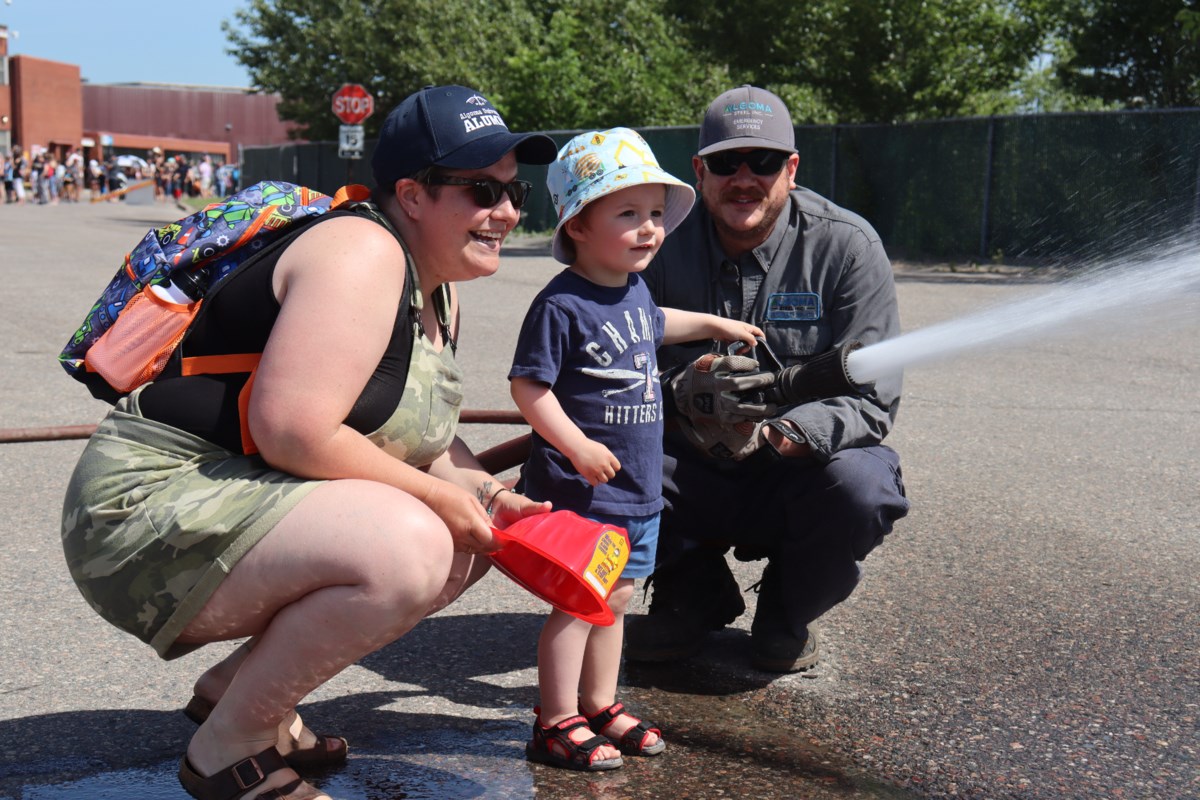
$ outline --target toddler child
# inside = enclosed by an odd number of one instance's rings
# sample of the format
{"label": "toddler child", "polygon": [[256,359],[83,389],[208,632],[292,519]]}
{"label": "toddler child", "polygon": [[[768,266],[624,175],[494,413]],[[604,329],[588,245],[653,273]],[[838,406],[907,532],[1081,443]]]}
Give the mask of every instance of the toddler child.
{"label": "toddler child", "polygon": [[551,612],[538,641],[539,704],[526,757],[533,761],[587,772],[622,766],[622,755],[656,755],[667,746],[659,731],[633,717],[615,697],[622,646],[624,612],[636,580],[653,572],[661,506],[663,406],[655,352],[660,345],[710,338],[752,344],[762,331],[750,323],[675,309],[658,309],[638,274],[648,266],[665,238],[686,216],[696,196],[693,189],[661,169],[645,140],[627,127],[582,133],[565,144],[548,170],[547,184],[560,219],[553,237],[553,257],[568,265],[533,301],[522,326],[510,375],[513,400],[533,429],[533,449],[520,477],[523,491],[533,498],[628,531],[632,547],[627,566],[607,599],[617,621],[610,627],[592,625],[556,609]]}

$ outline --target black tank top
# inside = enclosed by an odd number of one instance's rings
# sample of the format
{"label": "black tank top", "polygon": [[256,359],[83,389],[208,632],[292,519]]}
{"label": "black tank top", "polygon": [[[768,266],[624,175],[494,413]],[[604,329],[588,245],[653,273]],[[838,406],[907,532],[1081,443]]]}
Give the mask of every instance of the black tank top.
{"label": "black tank top", "polygon": [[[232,277],[209,297],[180,348],[184,357],[253,353],[262,353],[281,308],[272,291],[273,270],[286,247],[281,247],[254,262]],[[243,452],[238,397],[250,373],[163,377],[143,388],[138,402],[143,416],[176,427],[235,452]],[[344,423],[366,435],[380,427],[393,411],[405,387],[414,334],[412,307],[413,275],[407,270],[404,292],[386,351]],[[354,212],[332,212],[310,223],[307,228]]]}

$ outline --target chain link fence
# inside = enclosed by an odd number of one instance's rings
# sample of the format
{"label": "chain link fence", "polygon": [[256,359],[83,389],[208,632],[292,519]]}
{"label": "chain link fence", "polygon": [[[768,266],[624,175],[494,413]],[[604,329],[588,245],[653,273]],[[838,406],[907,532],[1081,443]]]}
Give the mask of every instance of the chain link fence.
{"label": "chain link fence", "polygon": [[[1066,264],[1095,259],[1145,243],[1192,234],[1200,222],[1200,109],[1031,115],[947,120],[891,125],[800,126],[795,129],[800,160],[797,182],[864,216],[878,230],[892,257]],[[369,160],[375,141],[368,141],[363,160],[339,159],[335,142],[244,149],[243,182],[272,179],[301,183],[330,193],[347,182],[371,183]],[[699,127],[641,128],[664,169],[690,182]],[[549,231],[555,226],[555,213],[545,186],[545,168],[522,166],[519,175],[535,185],[521,222],[525,231]],[[554,131],[549,133],[560,145],[579,131]]]}

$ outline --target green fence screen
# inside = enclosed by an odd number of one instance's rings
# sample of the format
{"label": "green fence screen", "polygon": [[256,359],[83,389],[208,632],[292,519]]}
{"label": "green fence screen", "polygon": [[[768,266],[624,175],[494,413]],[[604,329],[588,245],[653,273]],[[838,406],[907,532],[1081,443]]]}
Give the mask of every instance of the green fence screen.
{"label": "green fence screen", "polygon": [[[1065,263],[1095,259],[1146,243],[1193,233],[1200,220],[1200,109],[1036,115],[947,120],[894,125],[799,126],[795,129],[800,160],[797,182],[864,216],[879,232],[891,256],[904,258],[1002,260],[1012,263]],[[369,157],[376,142],[370,141],[363,160],[339,159],[335,142],[244,149],[242,171],[246,183],[267,179],[287,180],[331,192],[347,182],[370,183]],[[699,127],[641,128],[664,169],[690,182],[694,179],[691,163]],[[519,175],[535,184],[521,224],[526,231],[549,231],[556,219],[545,185],[545,167],[522,167]],[[549,133],[560,145],[578,131],[554,131]]]}

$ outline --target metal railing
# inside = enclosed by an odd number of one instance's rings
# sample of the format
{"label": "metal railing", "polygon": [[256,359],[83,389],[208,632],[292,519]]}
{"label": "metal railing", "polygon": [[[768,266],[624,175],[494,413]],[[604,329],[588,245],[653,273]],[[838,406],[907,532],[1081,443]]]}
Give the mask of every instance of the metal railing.
{"label": "metal railing", "polygon": [[[60,425],[54,426],[0,429],[0,444],[57,441],[87,439],[97,430],[97,425]],[[487,471],[494,473],[499,473],[523,463],[529,453],[531,442],[530,433],[513,438],[475,455]],[[460,424],[527,425],[526,421],[518,411],[498,410],[480,410],[464,409],[460,415]]]}

